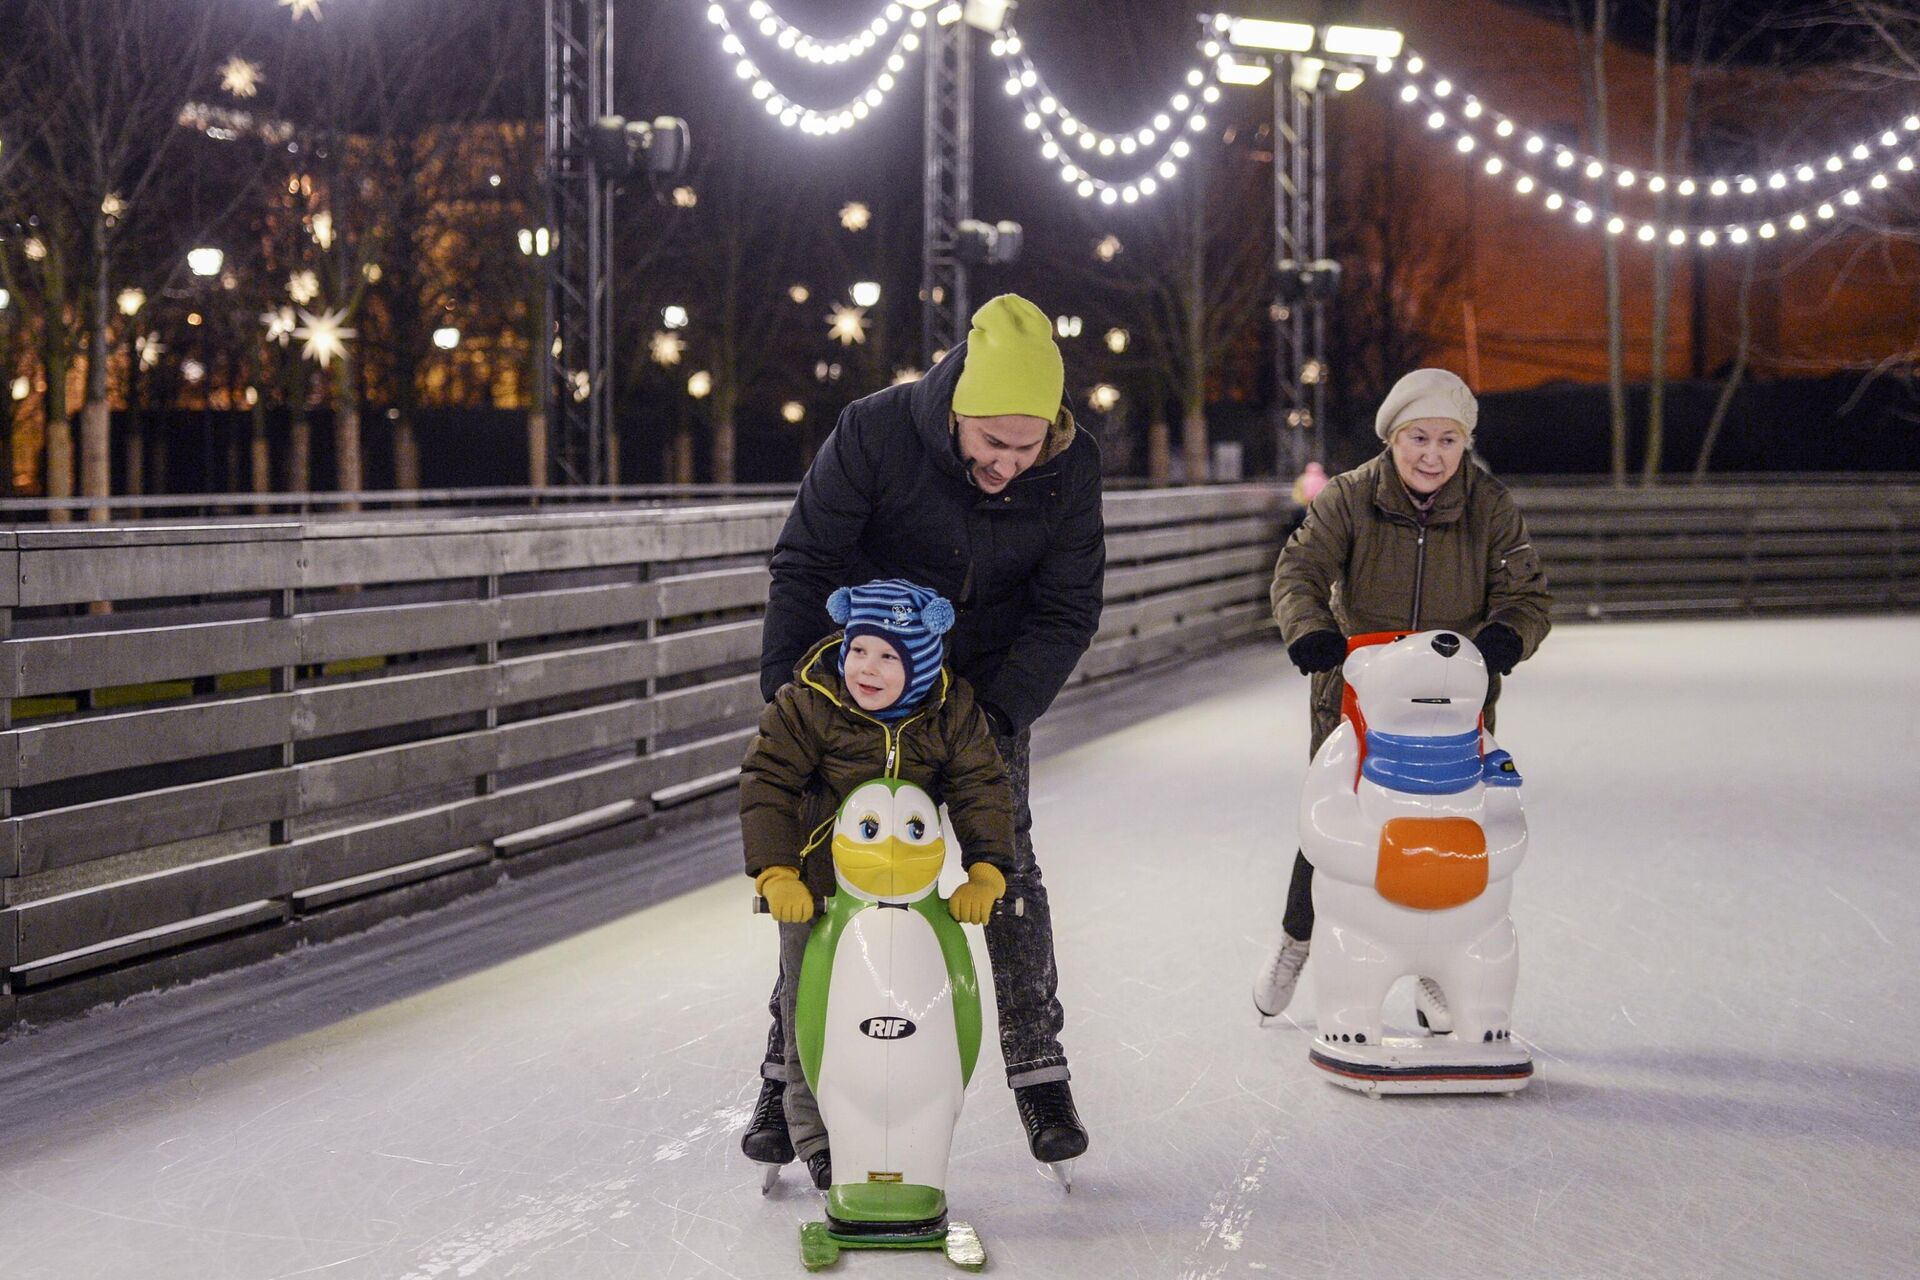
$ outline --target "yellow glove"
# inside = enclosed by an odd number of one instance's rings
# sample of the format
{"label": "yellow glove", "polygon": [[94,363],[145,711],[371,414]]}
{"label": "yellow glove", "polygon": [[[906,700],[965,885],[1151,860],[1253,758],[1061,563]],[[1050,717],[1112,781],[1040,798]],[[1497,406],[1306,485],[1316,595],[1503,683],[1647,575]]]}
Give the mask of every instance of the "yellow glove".
{"label": "yellow glove", "polygon": [[969,868],[967,883],[957,887],[949,897],[948,906],[952,918],[960,924],[987,925],[994,904],[1004,895],[1006,888],[1004,876],[994,865],[979,861]]}
{"label": "yellow glove", "polygon": [[811,919],[814,911],[813,894],[801,880],[799,868],[781,865],[768,868],[757,877],[755,883],[757,892],[766,899],[770,912],[777,921],[783,923],[803,923]]}

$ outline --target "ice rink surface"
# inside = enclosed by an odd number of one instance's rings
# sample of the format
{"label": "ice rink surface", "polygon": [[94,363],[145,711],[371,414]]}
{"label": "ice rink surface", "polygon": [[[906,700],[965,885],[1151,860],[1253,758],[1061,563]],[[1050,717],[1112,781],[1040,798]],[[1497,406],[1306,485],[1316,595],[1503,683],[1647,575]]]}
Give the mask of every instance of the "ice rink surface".
{"label": "ice rink surface", "polygon": [[[994,1274],[1016,1277],[1910,1277],[1920,1274],[1920,661],[1920,617],[1562,627],[1508,685],[1499,732],[1524,774],[1533,845],[1515,883],[1523,967],[1514,1027],[1536,1053],[1537,1079],[1516,1098],[1367,1098],[1330,1087],[1306,1063],[1310,1008],[1260,1026],[1247,987],[1276,930],[1306,743],[1305,685],[1270,642],[1233,649],[1057,709],[1039,734],[1033,797],[1040,854],[1053,897],[1076,1094],[1094,1140],[1068,1197],[1030,1162],[994,1048],[984,1054],[957,1138],[949,1197],[983,1237]],[[736,1144],[754,1095],[775,937],[740,877],[661,901],[615,858],[541,874],[431,916],[57,1025],[0,1045],[0,1254],[8,1280],[533,1277],[783,1277],[800,1275],[796,1228],[821,1210],[795,1166],[769,1199]],[[845,1256],[836,1275],[949,1275],[938,1254]],[[1389,1014],[1412,1021],[1404,989]]]}

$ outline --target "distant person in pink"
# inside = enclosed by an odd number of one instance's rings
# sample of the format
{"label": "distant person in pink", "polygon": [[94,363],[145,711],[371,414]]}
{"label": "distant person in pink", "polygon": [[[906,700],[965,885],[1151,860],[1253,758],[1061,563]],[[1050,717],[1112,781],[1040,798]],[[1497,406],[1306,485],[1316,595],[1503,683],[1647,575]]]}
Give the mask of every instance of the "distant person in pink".
{"label": "distant person in pink", "polygon": [[1320,462],[1310,460],[1292,486],[1292,496],[1294,501],[1301,506],[1309,506],[1329,480]]}

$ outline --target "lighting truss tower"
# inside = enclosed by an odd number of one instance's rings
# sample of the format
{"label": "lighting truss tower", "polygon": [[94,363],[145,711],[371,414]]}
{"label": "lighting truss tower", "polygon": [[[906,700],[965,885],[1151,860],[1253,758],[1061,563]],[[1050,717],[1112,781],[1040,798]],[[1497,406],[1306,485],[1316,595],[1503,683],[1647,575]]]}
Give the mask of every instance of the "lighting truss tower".
{"label": "lighting truss tower", "polygon": [[961,256],[961,223],[971,217],[972,29],[966,21],[958,20],[945,23],[931,22],[926,29],[926,97],[924,117],[923,264],[921,288],[924,356],[931,362],[934,353],[949,350],[967,333],[969,318],[966,265]]}
{"label": "lighting truss tower", "polygon": [[540,391],[549,440],[549,476],[563,484],[602,484],[610,480],[612,308],[610,270],[612,184],[600,171],[590,140],[594,123],[612,110],[611,0],[546,0],[546,157],[544,178],[547,218],[555,243],[546,263],[547,311],[552,329],[541,337],[545,372]]}
{"label": "lighting truss tower", "polygon": [[1274,81],[1275,195],[1276,256],[1282,273],[1275,332],[1275,372],[1279,396],[1276,465],[1298,471],[1308,458],[1324,461],[1326,384],[1326,290],[1321,287],[1296,287],[1302,270],[1312,270],[1326,261],[1326,172],[1324,95],[1316,83],[1301,84],[1301,58],[1296,53],[1276,62]]}

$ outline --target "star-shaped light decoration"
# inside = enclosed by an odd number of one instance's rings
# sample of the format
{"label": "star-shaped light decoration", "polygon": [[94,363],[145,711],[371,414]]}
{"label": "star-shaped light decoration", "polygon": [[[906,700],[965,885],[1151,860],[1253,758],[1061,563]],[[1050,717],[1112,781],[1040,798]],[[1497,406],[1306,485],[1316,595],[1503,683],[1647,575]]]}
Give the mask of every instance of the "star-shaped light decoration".
{"label": "star-shaped light decoration", "polygon": [[24,243],[24,251],[27,258],[33,261],[43,261],[47,256],[48,252],[46,244],[39,237],[29,237]]}
{"label": "star-shaped light decoration", "polygon": [[871,219],[871,213],[868,206],[860,202],[849,202],[843,206],[839,212],[839,220],[843,228],[851,232],[858,232],[867,228]]}
{"label": "star-shaped light decoration", "polygon": [[143,371],[151,370],[157,366],[166,349],[157,332],[151,332],[137,339],[135,343],[135,347],[138,357],[139,368]]}
{"label": "star-shaped light decoration", "polygon": [[680,208],[695,208],[698,202],[697,192],[690,186],[682,185],[674,188],[671,194],[673,206]]}
{"label": "star-shaped light decoration", "polygon": [[656,331],[652,336],[649,345],[651,360],[664,367],[670,367],[679,363],[686,348],[686,342],[678,334],[664,331]]}
{"label": "star-shaped light decoration", "polygon": [[342,326],[347,314],[344,310],[328,310],[317,316],[303,308],[298,314],[303,324],[293,330],[291,336],[303,341],[302,357],[313,360],[325,369],[335,357],[344,357],[346,350],[345,341],[357,336],[357,330]]}
{"label": "star-shaped light decoration", "polygon": [[287,284],[288,295],[296,305],[304,306],[315,298],[319,291],[319,284],[316,274],[311,270],[300,270],[289,277]]}
{"label": "star-shaped light decoration", "polygon": [[123,216],[127,209],[127,204],[119,194],[114,192],[109,192],[103,199],[101,205],[101,212],[110,224]]}
{"label": "star-shaped light decoration", "polygon": [[901,367],[894,371],[891,384],[896,386],[909,384],[918,381],[923,375],[921,371],[908,367]]}
{"label": "star-shaped light decoration", "polygon": [[221,87],[233,96],[242,99],[254,97],[263,78],[259,65],[237,55],[229,58],[221,68]]}
{"label": "star-shaped light decoration", "polygon": [[315,242],[323,250],[331,248],[334,238],[334,222],[330,212],[323,210],[311,216],[311,233]]}
{"label": "star-shaped light decoration", "polygon": [[287,346],[298,324],[292,307],[284,306],[261,313],[259,318],[265,329],[265,340],[270,343],[275,343],[283,348]]}
{"label": "star-shaped light decoration", "polygon": [[318,21],[321,17],[320,8],[321,0],[278,0],[279,6],[289,8],[292,12],[292,19],[297,22],[305,15],[310,14]]}
{"label": "star-shaped light decoration", "polygon": [[1103,262],[1111,262],[1123,252],[1123,246],[1118,237],[1112,234],[1108,234],[1095,245],[1095,254]]}
{"label": "star-shaped light decoration", "polygon": [[848,346],[858,343],[864,343],[867,325],[865,308],[836,304],[828,317],[830,337]]}

